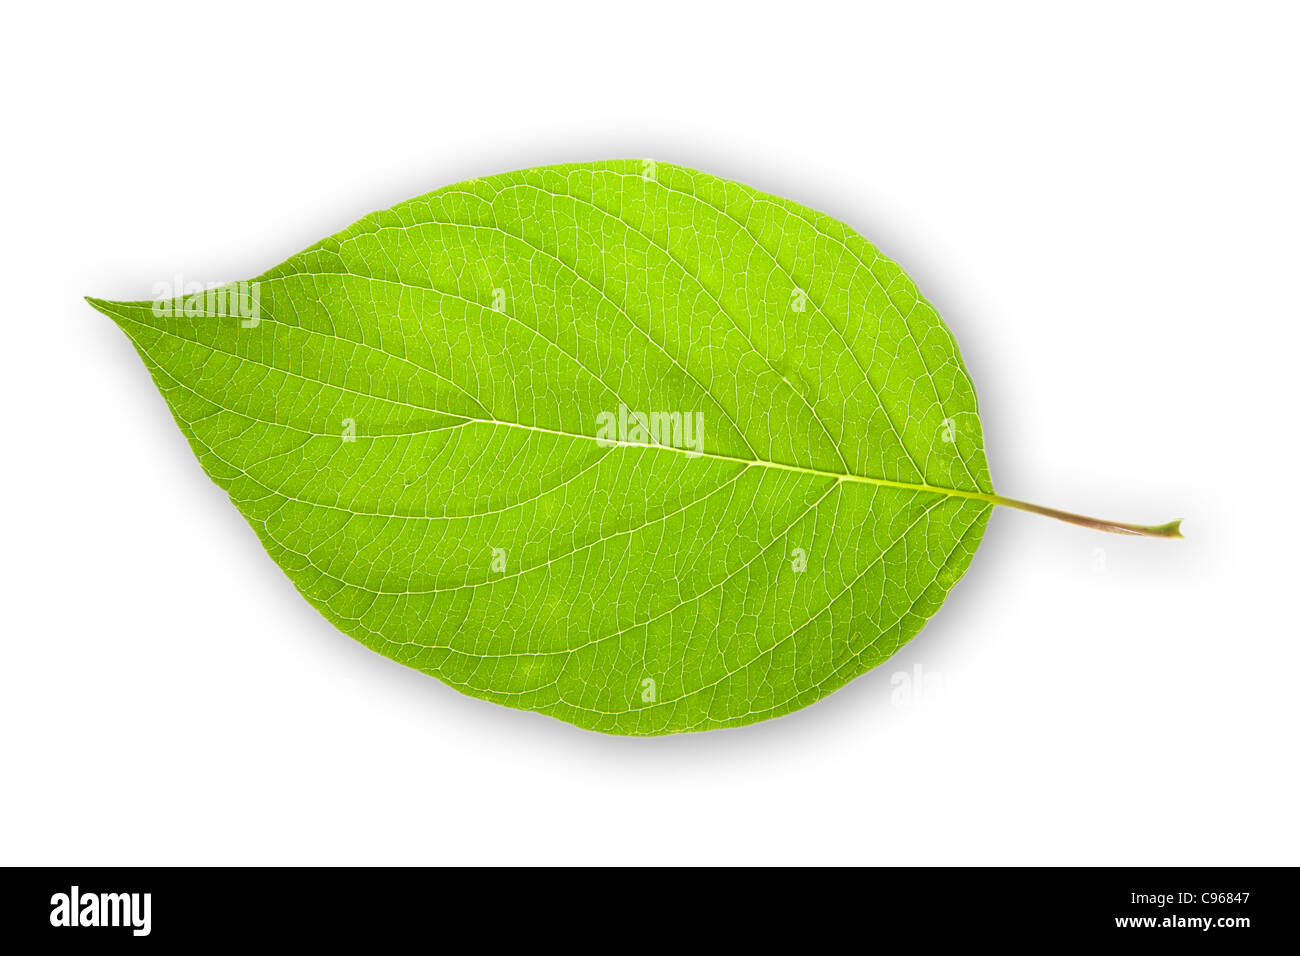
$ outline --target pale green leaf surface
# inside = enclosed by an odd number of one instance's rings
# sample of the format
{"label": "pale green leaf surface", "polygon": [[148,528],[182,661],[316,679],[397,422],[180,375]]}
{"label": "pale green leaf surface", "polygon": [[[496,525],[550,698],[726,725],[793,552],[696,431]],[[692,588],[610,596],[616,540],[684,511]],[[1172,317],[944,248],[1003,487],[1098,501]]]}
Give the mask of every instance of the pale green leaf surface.
{"label": "pale green leaf surface", "polygon": [[[156,315],[151,304],[92,301],[130,336],[207,473],[222,487],[302,594],[345,634],[470,694],[615,734],[659,734],[744,724],[804,707],[887,658],[919,630],[969,564],[993,505],[945,491],[992,494],[974,392],[951,335],[902,270],[846,225],[792,202],[682,167],[616,161],[532,169],[460,183],[371,215],[260,276],[261,321],[247,328],[235,317]],[[597,443],[598,414],[628,409],[704,413],[704,455],[662,446]],[[345,419],[354,421],[356,441],[342,441]]]}

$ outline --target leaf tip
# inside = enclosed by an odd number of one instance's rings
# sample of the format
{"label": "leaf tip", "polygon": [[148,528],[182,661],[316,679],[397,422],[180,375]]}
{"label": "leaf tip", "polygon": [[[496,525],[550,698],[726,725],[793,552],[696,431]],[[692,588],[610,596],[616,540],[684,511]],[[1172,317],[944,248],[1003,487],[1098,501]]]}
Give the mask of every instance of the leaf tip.
{"label": "leaf tip", "polygon": [[107,315],[111,318],[113,317],[110,308],[113,304],[111,301],[91,296],[84,296],[85,301],[100,313]]}
{"label": "leaf tip", "polygon": [[127,322],[131,315],[131,308],[137,303],[122,302],[104,299],[91,296],[84,296],[85,301],[94,309],[107,317],[130,335]]}

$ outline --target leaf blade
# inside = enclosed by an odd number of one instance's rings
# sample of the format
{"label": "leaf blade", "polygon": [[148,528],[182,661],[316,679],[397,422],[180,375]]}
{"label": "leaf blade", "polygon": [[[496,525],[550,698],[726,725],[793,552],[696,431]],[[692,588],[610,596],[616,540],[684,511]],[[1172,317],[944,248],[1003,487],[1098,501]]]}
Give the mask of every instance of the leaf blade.
{"label": "leaf blade", "polygon": [[[152,303],[94,303],[130,335],[206,471],[225,489],[302,594],[347,634],[472,694],[613,733],[661,733],[739,724],[798,709],[884,659],[922,626],[969,564],[992,505],[932,489],[991,494],[975,397],[950,334],[899,269],[844,225],[791,202],[663,163],[649,180],[627,161],[526,170],[456,185],[369,216],[261,276],[266,316],[251,329],[233,321],[187,322],[154,316]],[[595,442],[593,414],[619,407],[707,412],[706,453]],[[807,571],[792,570],[793,549],[813,555]],[[356,441],[339,440],[341,421],[357,422]],[[491,570],[495,548],[506,552],[506,571]]]}

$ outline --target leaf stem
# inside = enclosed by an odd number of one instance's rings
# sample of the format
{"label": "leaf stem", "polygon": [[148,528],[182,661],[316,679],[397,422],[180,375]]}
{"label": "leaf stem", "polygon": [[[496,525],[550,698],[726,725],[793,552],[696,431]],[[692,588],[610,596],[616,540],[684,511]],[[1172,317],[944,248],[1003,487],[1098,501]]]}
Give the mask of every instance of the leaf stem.
{"label": "leaf stem", "polygon": [[1182,518],[1158,525],[1143,525],[1105,520],[993,494],[982,498],[992,503],[1045,516],[1096,530],[1122,534],[1166,538],[1182,538],[1180,527]]}

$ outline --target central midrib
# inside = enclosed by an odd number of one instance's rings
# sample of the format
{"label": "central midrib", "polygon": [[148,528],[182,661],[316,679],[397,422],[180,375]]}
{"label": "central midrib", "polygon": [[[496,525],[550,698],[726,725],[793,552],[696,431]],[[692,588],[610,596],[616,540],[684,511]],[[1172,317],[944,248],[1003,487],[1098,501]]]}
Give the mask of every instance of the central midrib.
{"label": "central midrib", "polygon": [[[822,478],[981,501],[991,504],[1007,504],[1011,501],[992,493],[964,490],[817,469],[760,459],[751,459],[718,453],[700,452],[657,443],[628,442],[599,438],[593,435],[548,428],[541,426],[490,418],[482,418],[428,408],[427,411],[448,415],[462,421],[504,427],[514,428],[562,437],[598,442],[607,447],[622,447],[660,450],[709,459],[794,472]],[[105,303],[111,305],[150,306],[149,302]],[[145,323],[141,323],[154,330],[170,335],[176,333]]]}
{"label": "central midrib", "polygon": [[713,452],[701,452],[653,442],[631,442],[600,438],[588,434],[576,433],[541,426],[495,419],[486,419],[449,413],[463,421],[518,429],[556,436],[597,442],[603,446],[659,450],[681,454],[694,458],[702,458],[794,472],[816,477],[982,501],[992,504],[998,503],[1003,499],[991,493],[948,488],[937,486],[823,470],[761,459],[752,459]]}
{"label": "central midrib", "polygon": [[1160,525],[1144,525],[1100,519],[1007,497],[991,492],[972,491],[829,471],[770,461],[715,453],[701,452],[655,443],[624,442],[526,424],[464,416],[454,416],[466,421],[522,429],[564,437],[598,442],[605,446],[657,449],[697,457],[788,471],[823,478],[982,502],[990,507],[999,505],[1052,518],[1085,527],[1117,533],[1181,539],[1180,519]]}

